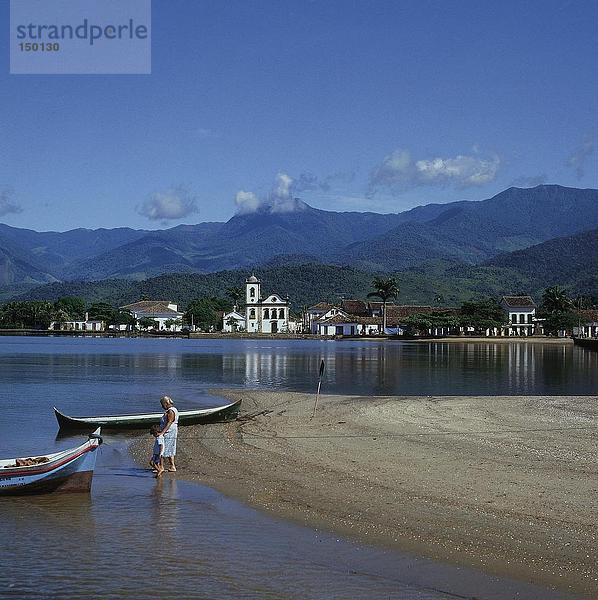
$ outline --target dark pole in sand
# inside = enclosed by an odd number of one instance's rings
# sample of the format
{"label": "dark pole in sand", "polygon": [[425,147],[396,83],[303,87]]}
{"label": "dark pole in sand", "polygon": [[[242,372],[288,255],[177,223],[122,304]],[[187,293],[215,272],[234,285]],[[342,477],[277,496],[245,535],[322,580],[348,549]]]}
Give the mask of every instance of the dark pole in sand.
{"label": "dark pole in sand", "polygon": [[319,374],[317,390],[315,402],[312,415],[311,418],[314,418],[317,409],[318,401],[320,393],[322,378],[324,373],[325,367],[325,363],[323,359],[322,358],[319,370]]}

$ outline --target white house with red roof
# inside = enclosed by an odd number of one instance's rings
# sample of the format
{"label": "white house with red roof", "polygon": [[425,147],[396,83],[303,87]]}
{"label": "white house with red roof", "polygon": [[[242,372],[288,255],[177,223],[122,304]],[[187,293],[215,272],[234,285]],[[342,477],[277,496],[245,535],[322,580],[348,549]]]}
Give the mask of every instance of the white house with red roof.
{"label": "white house with red roof", "polygon": [[[180,331],[182,328],[182,320],[184,313],[178,310],[178,305],[170,301],[144,300],[120,307],[120,310],[129,312],[136,320],[147,318],[157,321],[154,329],[159,330]],[[167,321],[176,323],[174,324],[169,323],[170,327],[166,325]]]}
{"label": "white house with red roof", "polygon": [[501,306],[508,316],[509,324],[504,330],[505,335],[512,336],[529,336],[537,333],[539,323],[536,318],[536,310],[537,306],[531,296],[527,295],[520,295],[518,296],[510,295],[508,296],[503,296],[500,301]]}

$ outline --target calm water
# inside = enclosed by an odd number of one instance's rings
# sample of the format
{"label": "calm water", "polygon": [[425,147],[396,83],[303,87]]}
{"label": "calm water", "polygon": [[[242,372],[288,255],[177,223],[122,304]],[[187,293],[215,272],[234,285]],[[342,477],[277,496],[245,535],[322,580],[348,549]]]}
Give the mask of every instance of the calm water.
{"label": "calm water", "polygon": [[[480,598],[555,598],[559,595],[406,556],[361,545],[264,516],[205,487],[165,478],[159,483],[131,463],[126,448],[130,438],[108,435],[99,455],[92,496],[51,496],[0,500],[2,515],[0,597],[163,597],[175,592],[182,597],[215,598],[239,597],[298,598],[376,598],[435,599],[474,596]],[[312,391],[320,359],[326,359],[324,392],[371,394],[585,394],[594,392],[598,354],[567,346],[492,343],[476,345],[308,341],[182,340],[128,340],[0,337],[0,385],[2,412],[0,423],[0,457],[47,452],[55,448],[74,445],[78,440],[57,440],[52,404],[78,414],[156,410],[161,394],[172,394],[180,408],[214,404],[207,390],[216,386],[259,386]]]}

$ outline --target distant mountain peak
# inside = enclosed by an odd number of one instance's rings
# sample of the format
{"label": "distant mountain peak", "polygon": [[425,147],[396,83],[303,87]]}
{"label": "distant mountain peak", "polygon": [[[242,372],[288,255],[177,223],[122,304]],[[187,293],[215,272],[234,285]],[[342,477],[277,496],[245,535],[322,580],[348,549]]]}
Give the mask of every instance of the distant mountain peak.
{"label": "distant mountain peak", "polygon": [[262,201],[254,208],[241,211],[236,216],[251,214],[281,214],[299,212],[310,210],[317,210],[298,198],[287,197],[287,198],[274,197]]}
{"label": "distant mountain peak", "polygon": [[19,285],[27,281],[102,279],[113,277],[141,278],[168,272],[208,272],[267,264],[276,258],[281,266],[315,260],[357,266],[372,271],[388,271],[419,266],[433,260],[452,260],[472,264],[484,262],[498,254],[522,249],[548,240],[598,228],[598,190],[583,190],[551,184],[543,184],[532,188],[510,188],[488,199],[421,206],[402,213],[388,214],[328,211],[313,207],[293,195],[289,187],[273,190],[265,199],[245,191],[237,214],[225,223],[203,223],[153,231],[126,229],[74,230],[62,233],[37,232],[0,225],[0,283]]}

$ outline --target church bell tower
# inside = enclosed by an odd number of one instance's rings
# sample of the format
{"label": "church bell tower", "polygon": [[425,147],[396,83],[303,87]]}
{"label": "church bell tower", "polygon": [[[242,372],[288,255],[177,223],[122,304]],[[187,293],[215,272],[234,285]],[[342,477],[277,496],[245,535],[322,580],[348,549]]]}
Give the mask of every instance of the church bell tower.
{"label": "church bell tower", "polygon": [[252,274],[246,281],[246,332],[261,332],[261,314],[259,305],[261,301],[261,281]]}
{"label": "church bell tower", "polygon": [[252,274],[249,278],[246,279],[246,305],[255,304],[259,301],[261,295],[261,281],[256,277]]}

